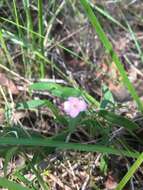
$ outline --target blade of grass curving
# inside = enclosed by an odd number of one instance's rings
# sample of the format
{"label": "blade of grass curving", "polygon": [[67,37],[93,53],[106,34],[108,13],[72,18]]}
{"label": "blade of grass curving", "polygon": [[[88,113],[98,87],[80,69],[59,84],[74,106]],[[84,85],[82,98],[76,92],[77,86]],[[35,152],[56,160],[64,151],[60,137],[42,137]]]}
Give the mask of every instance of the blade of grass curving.
{"label": "blade of grass curving", "polygon": [[0,139],[0,145],[19,146],[17,145],[26,146],[31,146],[35,147],[39,146],[48,147],[55,147],[60,149],[64,149],[78,151],[94,152],[98,152],[107,154],[111,154],[130,157],[136,158],[139,156],[139,152],[128,151],[115,148],[103,146],[101,145],[94,145],[75,143],[68,143],[55,140],[47,139],[49,138],[44,139],[38,138],[21,138],[3,137],[1,138]]}
{"label": "blade of grass curving", "polygon": [[81,3],[85,11],[86,12],[89,19],[96,31],[100,40],[104,46],[107,51],[110,55],[116,66],[122,78],[122,80],[124,84],[127,88],[133,98],[136,102],[138,106],[139,110],[143,112],[143,105],[134,87],[130,81],[127,76],[127,74],[115,51],[114,52],[113,47],[111,43],[104,32],[100,24],[91,8],[87,0],[80,0]]}
{"label": "blade of grass curving", "polygon": [[135,162],[131,167],[124,177],[122,179],[118,185],[116,189],[117,190],[122,190],[130,179],[134,174],[141,164],[142,164],[143,160],[143,153],[141,153],[138,158]]}
{"label": "blade of grass curving", "polygon": [[0,186],[5,187],[3,188],[8,188],[10,190],[35,190],[32,188],[30,189],[22,186],[14,182],[10,181],[5,178],[0,178]]}

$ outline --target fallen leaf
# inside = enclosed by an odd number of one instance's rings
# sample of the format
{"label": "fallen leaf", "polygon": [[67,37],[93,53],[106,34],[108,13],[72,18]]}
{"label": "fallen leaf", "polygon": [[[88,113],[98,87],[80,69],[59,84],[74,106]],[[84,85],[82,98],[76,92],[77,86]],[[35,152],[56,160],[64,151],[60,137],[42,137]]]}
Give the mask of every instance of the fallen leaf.
{"label": "fallen leaf", "polygon": [[0,124],[3,124],[5,119],[4,112],[4,110],[2,109],[0,109]]}
{"label": "fallen leaf", "polygon": [[105,183],[105,186],[107,190],[115,190],[116,186],[117,188],[117,183],[114,178],[114,177],[109,174],[109,175]]}
{"label": "fallen leaf", "polygon": [[20,92],[19,91],[13,81],[9,79],[6,75],[7,74],[1,73],[0,74],[0,85],[6,87],[10,90],[12,94],[16,95]]}

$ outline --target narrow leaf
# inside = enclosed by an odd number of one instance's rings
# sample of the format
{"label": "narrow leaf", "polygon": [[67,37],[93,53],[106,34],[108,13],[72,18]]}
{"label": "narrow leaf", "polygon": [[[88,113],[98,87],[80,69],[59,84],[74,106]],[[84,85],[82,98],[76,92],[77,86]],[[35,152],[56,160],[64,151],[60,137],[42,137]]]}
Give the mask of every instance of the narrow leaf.
{"label": "narrow leaf", "polygon": [[14,182],[10,181],[5,178],[0,178],[0,186],[5,187],[3,188],[8,188],[10,190],[35,190],[33,188],[31,189],[24,187]]}
{"label": "narrow leaf", "polygon": [[123,190],[124,187],[130,179],[132,176],[133,178],[133,175],[140,166],[142,164],[143,160],[143,154],[142,152],[136,161],[131,167],[124,177],[122,179],[118,185],[116,189],[117,190]]}
{"label": "narrow leaf", "polygon": [[81,95],[81,91],[78,89],[77,89],[70,87],[62,86],[58,84],[51,82],[38,82],[40,83],[35,83],[30,86],[30,89],[35,90],[45,90],[49,91],[52,95],[63,98],[67,98],[71,96],[79,96]]}
{"label": "narrow leaf", "polygon": [[33,139],[27,138],[14,138],[7,137],[3,138],[0,138],[0,145],[8,145],[15,146],[19,145],[24,146],[32,146],[37,148],[37,146],[50,147],[55,147],[63,150],[64,149],[78,151],[94,152],[98,152],[102,153],[118,155],[122,155],[130,157],[136,158],[140,155],[139,154],[138,152],[128,151],[120,149],[109,147],[104,146],[100,145],[92,145],[76,143],[68,143],[60,141],[48,139],[49,138],[44,139],[38,138],[31,138]]}
{"label": "narrow leaf", "polygon": [[115,114],[115,113],[107,111],[108,110],[100,110],[98,113],[98,115],[102,117],[107,120],[107,121],[113,123],[111,124],[115,124],[121,126],[122,126],[130,130],[134,130],[139,128],[139,126],[135,123],[128,119],[122,116],[118,115]]}

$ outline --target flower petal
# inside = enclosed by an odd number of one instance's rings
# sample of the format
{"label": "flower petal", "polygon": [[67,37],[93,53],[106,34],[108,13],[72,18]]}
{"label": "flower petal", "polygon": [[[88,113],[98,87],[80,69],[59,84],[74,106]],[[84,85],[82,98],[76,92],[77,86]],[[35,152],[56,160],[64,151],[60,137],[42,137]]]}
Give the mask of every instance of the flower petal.
{"label": "flower petal", "polygon": [[69,103],[78,104],[79,99],[76,97],[69,97],[68,100],[69,101],[71,102]]}
{"label": "flower petal", "polygon": [[86,111],[87,107],[87,105],[85,101],[83,100],[79,100],[79,104],[78,102],[79,106],[79,108],[81,112],[84,111]]}
{"label": "flower petal", "polygon": [[73,118],[77,117],[80,112],[79,110],[75,109],[71,109],[71,112],[70,110],[69,115]]}
{"label": "flower petal", "polygon": [[64,107],[64,111],[67,113],[69,113],[71,109],[71,103],[69,101],[65,101],[63,105]]}

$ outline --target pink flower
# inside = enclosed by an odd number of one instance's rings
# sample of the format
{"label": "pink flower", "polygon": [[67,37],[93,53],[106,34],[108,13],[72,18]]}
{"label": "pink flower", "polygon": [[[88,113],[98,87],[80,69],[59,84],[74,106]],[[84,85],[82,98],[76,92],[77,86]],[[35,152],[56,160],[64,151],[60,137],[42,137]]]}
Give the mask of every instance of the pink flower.
{"label": "pink flower", "polygon": [[67,101],[64,102],[63,107],[64,105],[64,110],[67,114],[73,118],[77,117],[80,112],[86,111],[87,107],[87,105],[85,101],[81,98],[77,97],[69,97]]}

